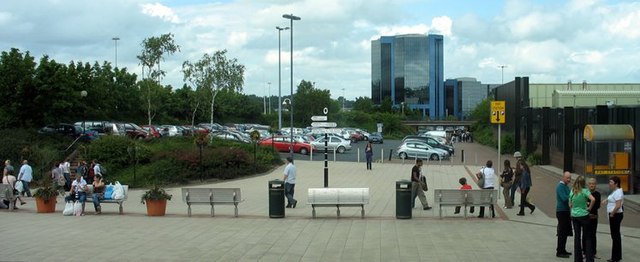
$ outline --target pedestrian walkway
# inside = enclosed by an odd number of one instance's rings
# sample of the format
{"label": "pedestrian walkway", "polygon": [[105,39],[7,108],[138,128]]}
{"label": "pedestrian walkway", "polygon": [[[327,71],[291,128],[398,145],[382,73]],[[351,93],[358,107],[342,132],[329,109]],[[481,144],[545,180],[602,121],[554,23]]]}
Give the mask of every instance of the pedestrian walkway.
{"label": "pedestrian walkway", "polygon": [[[88,215],[81,217],[65,217],[61,216],[62,198],[58,199],[58,214],[36,214],[33,198],[16,212],[0,211],[0,261],[103,261],[107,260],[168,261],[479,261],[569,261],[555,257],[555,219],[552,214],[537,211],[518,218],[514,212],[497,209],[499,217],[492,219],[471,217],[464,219],[461,214],[453,215],[454,207],[444,208],[444,219],[439,219],[437,208],[426,211],[419,208],[413,209],[413,219],[401,220],[395,218],[395,181],[409,178],[412,164],[393,162],[373,165],[373,170],[367,171],[364,163],[329,162],[329,187],[370,187],[370,204],[366,206],[366,216],[361,220],[359,208],[341,208],[341,219],[336,218],[336,208],[317,208],[317,219],[311,219],[311,208],[306,205],[308,188],[323,186],[323,162],[297,161],[298,179],[295,197],[300,201],[296,209],[286,209],[286,218],[270,219],[268,215],[268,180],[282,179],[283,165],[264,175],[207,185],[192,185],[196,187],[240,187],[245,201],[239,205],[239,217],[235,219],[232,206],[216,206],[216,217],[210,217],[208,206],[193,206],[193,217],[187,217],[187,207],[180,197],[180,188],[169,188],[173,198],[169,203],[166,217],[146,217],[145,206],[138,202],[143,190],[132,189],[124,208],[124,215],[119,215],[115,205],[103,205],[103,215],[93,215],[91,203],[87,203]],[[458,179],[463,176],[472,182],[470,170],[478,170],[480,166],[447,165],[430,163],[423,167],[430,189],[426,194],[430,205],[434,204],[433,188],[459,188]],[[640,255],[640,229],[623,227],[623,257],[629,261]],[[611,246],[608,228],[600,226],[598,237],[598,255],[607,259]],[[571,238],[566,248],[573,251]]]}

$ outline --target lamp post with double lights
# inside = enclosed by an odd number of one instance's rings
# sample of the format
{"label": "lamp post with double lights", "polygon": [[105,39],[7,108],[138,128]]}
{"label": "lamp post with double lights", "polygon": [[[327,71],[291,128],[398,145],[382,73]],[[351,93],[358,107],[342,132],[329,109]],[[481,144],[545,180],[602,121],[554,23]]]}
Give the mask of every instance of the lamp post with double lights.
{"label": "lamp post with double lights", "polygon": [[278,106],[278,129],[279,131],[282,127],[282,105],[281,84],[281,32],[284,30],[288,30],[289,28],[290,27],[285,27],[275,26],[278,31],[278,45],[279,49],[278,53],[279,63],[278,61],[279,77],[279,81]]}
{"label": "lamp post with double lights", "polygon": [[290,140],[291,138],[290,145],[290,157],[293,158],[293,114],[291,110],[292,102],[291,104],[292,100],[289,98],[285,98],[282,103],[282,106],[288,106],[291,118],[291,122],[290,123],[291,127],[290,132]]}
{"label": "lamp post with double lights", "polygon": [[291,85],[290,110],[290,120],[291,124],[290,137],[291,141],[290,152],[290,157],[293,158],[293,102],[293,85],[294,81],[293,74],[293,51],[294,53],[293,46],[293,20],[301,20],[301,18],[292,14],[283,14],[282,17],[290,20],[290,77]]}

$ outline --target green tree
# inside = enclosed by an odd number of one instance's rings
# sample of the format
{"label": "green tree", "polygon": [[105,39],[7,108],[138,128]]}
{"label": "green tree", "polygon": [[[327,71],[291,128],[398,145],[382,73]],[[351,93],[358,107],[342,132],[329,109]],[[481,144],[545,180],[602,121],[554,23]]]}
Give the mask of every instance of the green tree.
{"label": "green tree", "polygon": [[[2,103],[0,103],[0,128],[23,126],[34,119],[32,114],[36,114],[38,109],[37,105],[29,105],[37,91],[33,83],[36,66],[35,59],[27,51],[24,55],[19,49],[13,48],[8,52],[3,51],[0,57],[0,97],[2,97]],[[26,110],[25,106],[30,107]]]}
{"label": "green tree", "polygon": [[[148,69],[146,79],[150,78],[155,80],[159,85],[161,77],[165,75],[165,71],[160,69],[160,63],[164,58],[164,54],[171,54],[180,51],[180,47],[175,43],[173,33],[162,34],[160,37],[151,37],[144,40],[141,44],[143,48],[142,53],[136,57],[140,60],[140,63],[143,67],[143,77],[145,67]],[[154,86],[150,84],[144,84],[147,88],[147,108],[148,124],[151,125],[151,121],[157,112],[152,112],[151,99],[151,88]]]}
{"label": "green tree", "polygon": [[184,80],[189,82],[196,87],[196,90],[201,89],[207,90],[210,95],[210,124],[213,124],[215,99],[218,94],[221,90],[230,90],[240,92],[244,83],[244,74],[245,66],[238,63],[237,59],[228,59],[226,56],[227,50],[213,52],[213,56],[205,53],[201,59],[194,63],[187,61],[183,63]]}
{"label": "green tree", "polygon": [[386,98],[382,99],[379,109],[380,112],[385,113],[392,113],[393,111],[391,98],[389,97],[384,97]]}
{"label": "green tree", "polygon": [[298,86],[297,91],[294,95],[293,103],[294,109],[294,125],[303,126],[308,126],[312,123],[311,118],[314,115],[319,115],[323,114],[323,110],[326,106],[329,111],[328,119],[333,119],[333,116],[339,112],[340,106],[339,102],[331,99],[331,95],[329,90],[322,90],[315,88],[313,82],[302,80]]}
{"label": "green tree", "polygon": [[357,97],[355,101],[353,106],[353,110],[358,111],[360,111],[366,113],[372,113],[373,111],[374,105],[373,107],[373,102],[370,98],[366,97]]}

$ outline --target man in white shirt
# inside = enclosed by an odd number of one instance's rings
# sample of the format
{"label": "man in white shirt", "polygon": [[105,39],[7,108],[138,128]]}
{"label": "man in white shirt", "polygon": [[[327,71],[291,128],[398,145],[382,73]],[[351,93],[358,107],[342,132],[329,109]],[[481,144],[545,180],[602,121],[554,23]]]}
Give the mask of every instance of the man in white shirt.
{"label": "man in white shirt", "polygon": [[78,175],[73,181],[71,185],[71,187],[69,191],[69,194],[65,199],[66,202],[75,201],[73,200],[79,201],[82,205],[82,210],[81,215],[84,215],[84,211],[86,198],[86,194],[87,190],[88,190],[86,181],[80,176]]}
{"label": "man in white shirt", "polygon": [[27,195],[25,196],[30,197],[32,196],[30,191],[29,184],[32,181],[33,177],[33,172],[31,166],[29,165],[27,160],[23,160],[23,164],[20,169],[18,177],[18,180],[22,181],[23,187],[23,191],[21,194]]}
{"label": "man in white shirt", "polygon": [[290,157],[286,158],[288,164],[285,168],[284,172],[285,190],[285,195],[288,201],[286,208],[295,208],[298,201],[294,199],[294,192],[296,180],[296,168],[293,163],[293,159]]}
{"label": "man in white shirt", "polygon": [[65,161],[60,164],[59,168],[62,170],[64,178],[65,178],[65,189],[67,189],[71,186],[72,180],[71,182],[70,169],[70,165],[68,157]]}

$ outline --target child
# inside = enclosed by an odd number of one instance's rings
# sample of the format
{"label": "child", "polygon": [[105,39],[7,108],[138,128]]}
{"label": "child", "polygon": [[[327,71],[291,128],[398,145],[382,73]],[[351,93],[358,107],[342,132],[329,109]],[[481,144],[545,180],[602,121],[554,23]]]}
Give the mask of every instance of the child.
{"label": "child", "polygon": [[[467,182],[466,178],[463,177],[459,179],[459,183],[461,184],[461,190],[469,190],[473,188],[471,186],[467,184]],[[459,214],[460,212],[460,206],[456,206],[454,215],[455,214]],[[471,206],[470,209],[470,213],[474,213],[474,206]]]}

